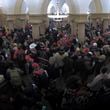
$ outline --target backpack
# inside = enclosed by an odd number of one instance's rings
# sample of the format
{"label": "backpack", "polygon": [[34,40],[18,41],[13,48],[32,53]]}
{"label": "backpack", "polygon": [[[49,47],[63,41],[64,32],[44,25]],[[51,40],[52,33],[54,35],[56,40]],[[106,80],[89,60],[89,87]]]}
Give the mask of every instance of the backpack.
{"label": "backpack", "polygon": [[34,75],[37,76],[42,80],[48,77],[48,75],[45,70],[41,69],[36,71],[35,70]]}
{"label": "backpack", "polygon": [[22,82],[21,78],[17,69],[12,69],[14,70],[10,69],[9,71],[10,77],[10,83],[14,86],[21,86]]}
{"label": "backpack", "polygon": [[23,51],[20,51],[17,55],[17,60],[20,61],[24,61],[25,59],[25,55]]}

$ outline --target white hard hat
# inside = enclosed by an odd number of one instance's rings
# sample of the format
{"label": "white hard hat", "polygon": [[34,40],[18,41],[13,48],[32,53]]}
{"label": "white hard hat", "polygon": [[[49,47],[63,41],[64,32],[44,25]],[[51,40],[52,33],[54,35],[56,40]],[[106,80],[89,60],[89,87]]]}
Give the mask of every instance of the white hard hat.
{"label": "white hard hat", "polygon": [[29,48],[32,49],[36,47],[37,45],[34,43],[33,43],[29,45]]}
{"label": "white hard hat", "polygon": [[93,46],[97,46],[97,43],[93,43]]}

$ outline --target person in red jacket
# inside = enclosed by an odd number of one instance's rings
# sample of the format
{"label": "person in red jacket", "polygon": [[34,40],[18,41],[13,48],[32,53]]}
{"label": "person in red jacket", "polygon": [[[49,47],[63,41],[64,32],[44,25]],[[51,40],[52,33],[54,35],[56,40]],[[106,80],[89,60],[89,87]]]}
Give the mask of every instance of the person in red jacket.
{"label": "person in red jacket", "polygon": [[35,82],[37,83],[40,88],[47,88],[48,84],[48,75],[47,71],[40,67],[40,65],[36,63],[33,63],[32,66],[34,70],[33,69],[33,74]]}

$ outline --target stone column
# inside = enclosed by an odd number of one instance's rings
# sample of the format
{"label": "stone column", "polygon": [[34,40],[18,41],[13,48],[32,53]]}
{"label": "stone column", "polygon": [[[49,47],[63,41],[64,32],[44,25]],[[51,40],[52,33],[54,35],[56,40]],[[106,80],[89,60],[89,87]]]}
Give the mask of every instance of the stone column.
{"label": "stone column", "polygon": [[21,28],[25,28],[26,22],[26,20],[25,19],[21,19]]}
{"label": "stone column", "polygon": [[78,25],[77,22],[73,22],[73,33],[76,34],[77,34],[78,29]]}
{"label": "stone column", "polygon": [[45,34],[46,26],[46,24],[45,23],[41,23],[40,26],[40,31],[39,29],[40,32],[39,33],[43,35]]}
{"label": "stone column", "polygon": [[45,25],[46,23],[46,28],[49,27],[49,18],[47,17],[46,21]]}
{"label": "stone column", "polygon": [[71,35],[75,35],[77,32],[77,22],[73,21],[74,22],[70,22],[71,30]]}
{"label": "stone column", "polygon": [[96,18],[95,20],[93,17],[92,22],[93,25],[96,29],[97,23]]}
{"label": "stone column", "polygon": [[83,43],[85,39],[85,23],[83,22],[78,22],[77,26],[78,30],[78,37],[80,42]]}
{"label": "stone column", "polygon": [[3,22],[2,15],[0,15],[0,25],[1,27],[3,23],[1,22]]}
{"label": "stone column", "polygon": [[104,19],[103,23],[103,27],[104,31],[108,28],[109,24],[109,19]]}
{"label": "stone column", "polygon": [[38,23],[31,23],[32,25],[32,33],[33,39],[39,39],[40,38],[40,34],[39,36],[40,32],[39,31],[40,27]]}
{"label": "stone column", "polygon": [[71,35],[75,34],[74,33],[74,26],[72,21],[70,22],[71,30]]}
{"label": "stone column", "polygon": [[13,30],[14,28],[14,20],[7,20],[7,25],[9,29],[9,30]]}

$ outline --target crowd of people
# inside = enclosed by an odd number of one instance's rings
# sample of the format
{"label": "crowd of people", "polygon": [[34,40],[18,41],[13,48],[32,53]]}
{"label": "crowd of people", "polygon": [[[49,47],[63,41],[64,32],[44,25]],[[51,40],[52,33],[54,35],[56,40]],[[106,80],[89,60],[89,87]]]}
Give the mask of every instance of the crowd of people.
{"label": "crowd of people", "polygon": [[[27,25],[24,29],[15,29],[11,31],[7,30],[3,27],[0,27],[0,75],[1,87],[0,92],[1,90],[0,99],[0,110],[49,110],[80,110],[90,108],[95,106],[92,105],[103,105],[109,105],[110,97],[110,92],[109,94],[110,86],[110,73],[109,68],[110,62],[110,43],[104,34],[103,28],[98,23],[96,28],[91,25],[86,24],[85,36],[85,40],[82,44],[76,35],[71,35],[65,32],[60,32],[55,29],[47,29],[45,33],[45,37],[38,39],[33,39],[32,34],[32,29],[31,25]],[[50,104],[46,104],[45,100],[46,101]],[[50,108],[47,106],[50,105]]]}

